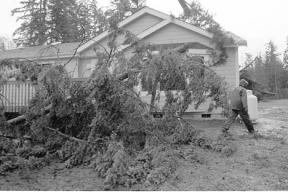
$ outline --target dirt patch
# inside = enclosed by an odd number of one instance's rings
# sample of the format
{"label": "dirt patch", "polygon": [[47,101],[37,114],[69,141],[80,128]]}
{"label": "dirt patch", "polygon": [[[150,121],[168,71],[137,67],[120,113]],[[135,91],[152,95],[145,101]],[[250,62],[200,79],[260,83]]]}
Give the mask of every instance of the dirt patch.
{"label": "dirt patch", "polygon": [[[159,188],[159,190],[186,190],[203,191],[207,190],[214,191],[220,191],[224,190],[229,191],[246,191],[248,190],[253,191],[260,190],[264,191],[279,190],[288,190],[288,166],[288,154],[287,150],[288,146],[288,100],[280,100],[278,101],[271,101],[259,104],[260,113],[260,118],[254,126],[260,135],[256,138],[249,136],[244,125],[240,124],[234,124],[230,130],[232,134],[231,143],[237,147],[237,151],[228,157],[218,153],[203,149],[198,149],[197,154],[201,161],[190,161],[186,160],[177,171],[174,178],[172,178]],[[196,125],[202,129],[202,135],[215,140],[220,134],[222,123],[218,121],[210,122],[197,122]]]}
{"label": "dirt patch", "polygon": [[99,190],[103,190],[102,184],[103,184],[102,179],[98,177],[94,171],[89,168],[82,167],[78,168],[66,169],[64,165],[60,163],[56,163],[52,165],[44,168],[40,170],[28,171],[23,170],[12,173],[6,176],[0,178],[0,184],[1,190],[9,191],[10,190],[19,191],[17,190],[28,191],[35,191],[39,190],[44,191],[67,191],[72,190],[76,191],[79,190],[86,191]]}

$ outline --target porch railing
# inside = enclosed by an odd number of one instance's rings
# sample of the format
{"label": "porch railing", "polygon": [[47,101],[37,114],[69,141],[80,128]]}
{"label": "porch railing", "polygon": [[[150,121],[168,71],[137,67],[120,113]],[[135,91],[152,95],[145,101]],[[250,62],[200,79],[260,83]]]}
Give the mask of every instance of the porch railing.
{"label": "porch railing", "polygon": [[[32,99],[36,92],[36,86],[31,83],[33,82],[26,82],[8,81],[8,82],[1,86],[0,87],[0,100],[1,98],[0,104],[4,109],[5,112],[20,112],[25,111],[29,104],[29,101]],[[72,80],[75,82],[81,82],[87,80],[84,78],[76,78]]]}
{"label": "porch railing", "polygon": [[35,86],[30,82],[26,82],[8,81],[8,82],[0,87],[1,101],[1,105],[4,109],[5,112],[20,112],[24,110],[28,107],[29,102],[35,94]]}

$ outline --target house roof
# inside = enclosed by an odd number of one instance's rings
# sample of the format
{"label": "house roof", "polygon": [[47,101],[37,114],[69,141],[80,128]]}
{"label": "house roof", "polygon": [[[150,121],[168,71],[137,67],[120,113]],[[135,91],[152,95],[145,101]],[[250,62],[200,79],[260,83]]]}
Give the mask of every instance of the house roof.
{"label": "house roof", "polygon": [[[138,39],[142,39],[161,29],[171,23],[192,31],[209,38],[211,39],[213,38],[213,34],[201,28],[180,20],[171,16],[167,14],[146,6],[141,9],[130,16],[118,24],[119,28],[123,27],[128,24],[147,13],[155,16],[159,18],[164,19],[163,20],[150,28],[137,35]],[[247,46],[247,41],[242,38],[231,32],[227,31],[225,33],[227,37],[227,41],[223,44],[226,46]],[[85,50],[103,39],[109,35],[109,31],[105,31],[91,40],[84,44],[79,48],[79,52],[81,52]],[[230,40],[232,39],[233,41]]]}
{"label": "house roof", "polygon": [[[225,34],[227,37],[227,41],[225,42],[224,43],[225,46],[229,46],[229,45],[233,44],[237,46],[247,46],[247,41],[239,36],[229,31],[226,31]],[[233,43],[229,42],[228,38],[231,38],[233,41]]]}
{"label": "house roof", "polygon": [[[150,14],[162,19],[163,20],[150,28],[137,35],[138,39],[142,39],[164,27],[171,23],[175,24],[192,31],[200,34],[206,37],[211,38],[213,37],[213,34],[206,31],[201,28],[195,26],[175,18],[167,14],[154,9],[149,7],[145,6],[118,24],[118,27],[121,28],[134,21],[145,14]],[[108,30],[107,30],[81,46],[79,49],[79,53],[85,50],[101,40],[108,36],[109,34]]]}
{"label": "house roof", "polygon": [[23,58],[28,59],[43,59],[56,58],[60,58],[71,57],[76,51],[80,44],[80,42],[75,42],[71,43],[65,43],[53,45],[36,46],[30,47],[20,48],[8,50],[0,52],[0,60],[7,59],[14,59],[19,58],[19,59]]}

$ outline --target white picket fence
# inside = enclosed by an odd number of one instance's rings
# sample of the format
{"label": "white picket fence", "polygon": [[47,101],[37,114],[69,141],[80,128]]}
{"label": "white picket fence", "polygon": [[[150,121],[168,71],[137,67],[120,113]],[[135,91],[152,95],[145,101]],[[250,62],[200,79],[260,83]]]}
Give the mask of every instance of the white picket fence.
{"label": "white picket fence", "polygon": [[36,91],[35,88],[31,82],[26,82],[8,81],[8,82],[0,87],[0,91],[1,97],[0,95],[1,101],[1,106],[4,107],[4,111],[7,112],[20,112],[24,110],[28,107],[29,102],[35,94]]}
{"label": "white picket fence", "polygon": [[[5,112],[22,112],[26,110],[28,106],[30,101],[34,96],[36,92],[36,86],[31,83],[33,82],[25,81],[27,82],[12,81],[8,81],[8,82],[1,86],[0,87],[0,106],[2,106],[3,107]],[[73,82],[82,82],[86,80],[85,78],[73,78]]]}

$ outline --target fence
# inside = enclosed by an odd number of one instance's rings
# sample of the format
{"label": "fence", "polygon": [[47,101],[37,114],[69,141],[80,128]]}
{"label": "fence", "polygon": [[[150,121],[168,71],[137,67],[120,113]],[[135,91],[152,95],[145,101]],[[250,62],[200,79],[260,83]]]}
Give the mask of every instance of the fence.
{"label": "fence", "polygon": [[0,87],[1,98],[2,106],[4,107],[4,111],[7,112],[20,112],[24,110],[28,107],[29,102],[35,94],[36,91],[35,88],[31,82],[26,82],[8,81],[8,82]]}
{"label": "fence", "polygon": [[[8,81],[8,82],[0,87],[0,100],[1,98],[0,104],[4,109],[5,112],[20,112],[25,111],[29,104],[29,102],[35,94],[36,92],[36,86],[34,85],[30,82],[26,82]],[[75,78],[71,81],[76,82],[82,82],[86,80],[85,78]]]}

